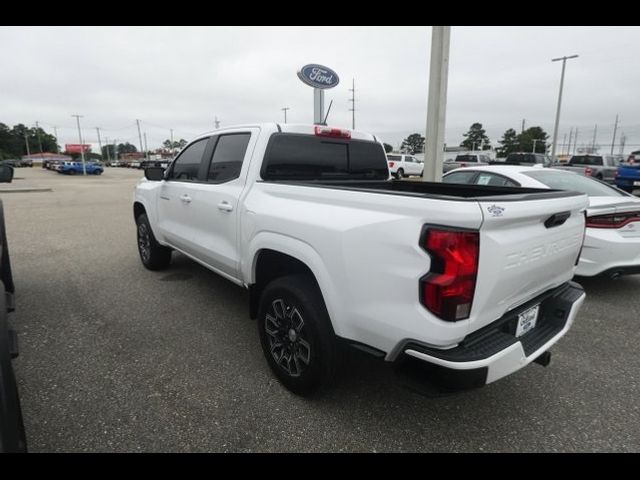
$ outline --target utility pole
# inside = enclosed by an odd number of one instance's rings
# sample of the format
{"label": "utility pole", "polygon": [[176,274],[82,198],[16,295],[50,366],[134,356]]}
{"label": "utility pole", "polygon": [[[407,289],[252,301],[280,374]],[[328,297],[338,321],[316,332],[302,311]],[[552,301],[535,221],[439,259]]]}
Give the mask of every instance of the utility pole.
{"label": "utility pole", "polygon": [[578,153],[577,150],[577,145],[578,133],[578,129],[576,126],[575,132],[574,145],[573,154]]}
{"label": "utility pole", "polygon": [[84,116],[81,115],[71,115],[71,116],[76,118],[77,122],[80,146],[81,157],[83,166],[83,173],[85,176],[87,175],[86,170],[85,160],[84,153],[84,146],[82,138],[80,123],[80,118]]}
{"label": "utility pole", "polygon": [[28,158],[29,156],[30,158],[30,152],[27,133],[26,130],[24,134],[26,149]]}
{"label": "utility pole", "polygon": [[36,132],[38,140],[39,147],[41,159],[41,163],[45,162],[44,161],[43,151],[42,146],[40,134],[39,130],[40,130],[38,121],[35,122],[36,128]]}
{"label": "utility pole", "polygon": [[116,161],[118,160],[117,147],[117,139],[114,138],[113,145],[114,157],[114,161]]}
{"label": "utility pole", "polygon": [[110,165],[111,162],[111,157],[110,155],[109,140],[107,136],[105,139],[105,144],[107,155],[107,160]]}
{"label": "utility pole", "polygon": [[101,140],[100,131],[99,127],[96,127],[100,152],[101,159],[104,160],[103,156],[102,145]]}
{"label": "utility pole", "polygon": [[54,126],[54,132],[56,140],[56,153],[59,153],[58,139],[57,126]]}
{"label": "utility pole", "polygon": [[144,134],[144,138],[145,152],[144,150],[145,159],[148,160],[148,151],[147,136],[145,131]]}
{"label": "utility pole", "polygon": [[623,131],[621,137],[620,154],[623,154],[624,148],[626,141],[626,136]]}
{"label": "utility pole", "polygon": [[215,120],[214,121],[215,125],[215,129],[219,129],[220,122],[217,117],[218,116],[215,116]]}
{"label": "utility pole", "polygon": [[284,122],[286,125],[287,121],[287,111],[291,108],[289,107],[284,107],[281,109],[284,113]]}
{"label": "utility pole", "polygon": [[560,87],[558,99],[557,109],[555,123],[552,148],[551,156],[554,163],[556,160],[555,156],[557,144],[557,140],[559,124],[561,107],[562,95],[564,79],[566,63],[567,59],[577,58],[579,55],[573,55],[571,56],[566,56],[559,58],[552,59],[552,62],[558,61],[562,60],[562,69]]}
{"label": "utility pole", "polygon": [[423,177],[423,181],[442,181],[442,167],[444,152],[444,145],[448,75],[451,26],[432,26],[432,33],[427,116],[425,157]]}
{"label": "utility pole", "polygon": [[563,149],[566,149],[567,143],[566,145],[566,140],[567,134],[565,133],[563,137],[563,141],[562,145]]}
{"label": "utility pole", "polygon": [[352,89],[349,89],[350,92],[352,92],[352,97],[348,100],[352,103],[352,107],[349,109],[352,113],[352,130],[355,130],[355,80],[353,77],[352,82]]}
{"label": "utility pole", "polygon": [[42,145],[39,130],[39,122],[37,121],[35,122],[36,128],[36,133],[38,140],[39,148],[41,155],[43,152]]}
{"label": "utility pole", "polygon": [[[535,153],[536,151],[536,143],[540,141],[540,142],[544,142],[544,139],[534,139],[533,142],[533,146],[532,153]],[[565,135],[566,137],[566,134]]]}
{"label": "utility pole", "polygon": [[597,132],[597,123],[594,128],[594,132],[592,144],[592,149],[591,147],[592,152],[590,153],[595,153],[596,138]]}
{"label": "utility pole", "polygon": [[525,127],[525,119],[522,119],[522,122],[521,133],[524,133]]}
{"label": "utility pole", "polygon": [[573,127],[571,127],[569,135],[569,141],[567,147],[567,155],[570,155],[571,153],[571,149],[573,133]]}
{"label": "utility pole", "polygon": [[611,148],[611,154],[613,155],[615,140],[617,131],[618,119],[618,113],[616,116],[616,120],[615,120],[613,136]]}
{"label": "utility pole", "polygon": [[140,129],[140,120],[136,119],[138,133],[139,139],[140,149],[141,153],[144,151],[143,146],[142,137]]}

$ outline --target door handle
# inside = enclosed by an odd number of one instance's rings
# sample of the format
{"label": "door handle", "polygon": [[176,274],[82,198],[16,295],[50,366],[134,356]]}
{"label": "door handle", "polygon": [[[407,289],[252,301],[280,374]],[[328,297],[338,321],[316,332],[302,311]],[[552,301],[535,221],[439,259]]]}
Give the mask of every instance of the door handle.
{"label": "door handle", "polygon": [[180,200],[185,203],[191,203],[192,199],[189,195],[185,194],[184,194],[180,196]]}
{"label": "door handle", "polygon": [[228,202],[226,201],[222,201],[217,205],[219,210],[224,211],[230,212],[233,210],[233,206]]}

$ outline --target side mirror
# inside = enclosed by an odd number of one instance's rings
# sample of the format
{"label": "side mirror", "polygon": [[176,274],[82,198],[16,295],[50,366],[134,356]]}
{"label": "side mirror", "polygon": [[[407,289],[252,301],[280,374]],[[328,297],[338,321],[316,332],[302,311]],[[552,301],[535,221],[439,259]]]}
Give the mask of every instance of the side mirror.
{"label": "side mirror", "polygon": [[146,168],[145,169],[145,176],[148,180],[153,181],[160,181],[164,179],[164,169],[161,167],[148,167]]}
{"label": "side mirror", "polygon": [[0,183],[11,183],[14,175],[14,169],[12,166],[8,165],[0,165]]}

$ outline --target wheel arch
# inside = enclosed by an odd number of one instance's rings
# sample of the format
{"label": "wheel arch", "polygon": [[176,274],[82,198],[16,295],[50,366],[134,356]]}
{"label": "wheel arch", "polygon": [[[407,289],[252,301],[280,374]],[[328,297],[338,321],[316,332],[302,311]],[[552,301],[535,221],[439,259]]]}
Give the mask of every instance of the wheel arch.
{"label": "wheel arch", "polygon": [[133,209],[134,219],[135,220],[142,214],[143,214],[147,213],[145,207],[141,201],[136,200],[133,205]]}
{"label": "wheel arch", "polygon": [[329,278],[326,268],[319,255],[309,244],[287,236],[265,232],[258,247],[256,242],[246,257],[252,260],[245,265],[244,277],[248,280],[250,295],[250,318],[255,319],[257,315],[258,305],[261,294],[268,282],[276,278],[287,275],[305,273],[312,277],[319,289],[331,320],[332,326],[336,334],[340,335],[339,328],[335,311],[337,297]]}

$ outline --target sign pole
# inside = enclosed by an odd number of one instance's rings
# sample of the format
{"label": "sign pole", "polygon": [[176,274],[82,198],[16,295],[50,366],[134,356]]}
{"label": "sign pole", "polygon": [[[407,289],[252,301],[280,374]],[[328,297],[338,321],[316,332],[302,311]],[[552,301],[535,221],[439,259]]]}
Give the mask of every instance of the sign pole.
{"label": "sign pole", "polygon": [[324,90],[316,88],[314,88],[314,124],[318,125],[323,124],[324,114]]}
{"label": "sign pole", "polygon": [[313,97],[313,123],[316,125],[325,125],[325,121],[324,90],[335,87],[339,82],[339,78],[336,72],[325,66],[314,64],[309,64],[302,67],[297,73],[300,80],[304,83],[312,87],[314,92]]}

